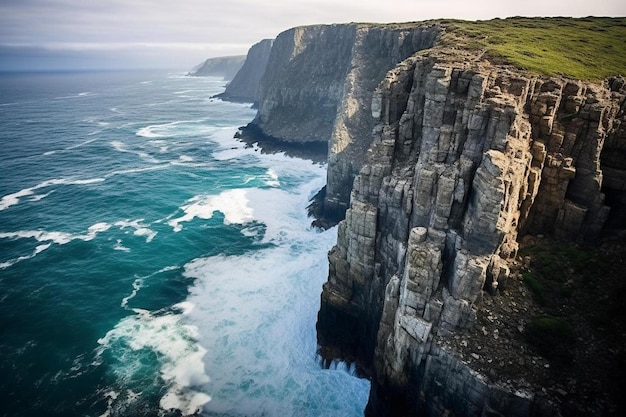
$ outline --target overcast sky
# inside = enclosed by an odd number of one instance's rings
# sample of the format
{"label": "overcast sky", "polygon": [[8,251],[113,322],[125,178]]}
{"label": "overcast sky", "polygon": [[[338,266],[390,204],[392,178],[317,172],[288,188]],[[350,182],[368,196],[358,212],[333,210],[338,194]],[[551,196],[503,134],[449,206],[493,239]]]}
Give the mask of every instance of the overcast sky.
{"label": "overcast sky", "polygon": [[323,23],[366,22],[399,22],[443,18],[457,18],[473,20],[515,16],[626,16],[626,0],[439,0],[282,0],[266,1],[244,0],[0,0],[0,70],[43,69],[173,68],[185,71],[209,57],[244,54],[251,45],[264,38],[273,38],[279,33],[294,26]]}

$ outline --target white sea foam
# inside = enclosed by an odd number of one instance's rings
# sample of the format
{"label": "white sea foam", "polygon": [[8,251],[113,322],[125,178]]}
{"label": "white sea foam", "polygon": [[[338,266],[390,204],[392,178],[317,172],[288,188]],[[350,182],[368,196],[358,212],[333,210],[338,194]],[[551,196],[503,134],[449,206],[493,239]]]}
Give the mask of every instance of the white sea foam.
{"label": "white sea foam", "polygon": [[218,211],[224,214],[224,224],[243,224],[253,220],[253,212],[252,208],[248,206],[247,190],[243,189],[233,189],[222,192],[218,195],[208,196],[197,196],[187,201],[181,208],[184,212],[183,216],[169,220],[168,224],[173,228],[175,232],[182,230],[181,223],[190,221],[195,218],[208,219],[212,218],[214,213]]}
{"label": "white sea foam", "polygon": [[152,125],[143,127],[137,130],[136,135],[137,136],[153,139],[156,138],[161,138],[182,136],[186,136],[190,134],[196,135],[201,134],[207,134],[215,130],[215,127],[208,124],[205,124],[203,119],[199,119],[197,120],[184,120]]}
{"label": "white sea foam", "polygon": [[278,179],[278,175],[275,173],[273,169],[269,168],[267,171],[266,175],[267,179],[265,181],[268,186],[276,187],[280,187],[280,183]]}
{"label": "white sea foam", "polygon": [[152,132],[154,131],[156,126],[149,126],[139,129],[136,133],[136,135],[139,136],[147,138],[157,138],[165,136],[163,135],[158,133]]}
{"label": "white sea foam", "polygon": [[[316,344],[315,323],[320,290],[327,273],[327,263],[323,261],[328,250],[334,242],[334,230],[323,234],[302,230],[299,239],[293,230],[283,230],[291,237],[277,246],[241,256],[220,256],[196,260],[185,266],[186,276],[197,278],[188,298],[196,306],[189,316],[200,332],[200,342],[207,350],[205,361],[207,372],[212,380],[207,389],[213,400],[205,406],[205,410],[219,414],[255,416],[270,415],[362,415],[368,391],[368,382],[356,379],[346,372],[321,369],[315,359]],[[325,404],[314,404],[325,397]],[[341,391],[341,396],[332,395]]]}
{"label": "white sea foam", "polygon": [[29,201],[34,202],[39,201],[44,198],[45,198],[54,192],[56,190],[52,190],[47,193],[43,194],[36,194],[32,195],[29,199]]}
{"label": "white sea foam", "polygon": [[34,257],[38,254],[49,248],[51,246],[51,242],[46,244],[38,245],[32,253],[33,254],[23,256],[0,263],[0,270],[5,269],[15,264],[24,260],[30,259]]}
{"label": "white sea foam", "polygon": [[135,229],[133,233],[136,236],[146,236],[146,243],[150,243],[154,238],[157,234],[157,232],[153,231],[146,225],[141,223],[145,220],[143,219],[139,219],[135,220],[124,220],[115,222],[114,225],[119,227],[123,230],[127,228],[131,228]]}
{"label": "white sea foam", "polygon": [[105,175],[105,179],[118,175],[123,175],[142,172],[160,170],[167,169],[169,165],[165,164],[155,165],[144,167],[133,168],[129,169],[114,171]]}
{"label": "white sea foam", "polygon": [[134,154],[138,156],[147,162],[155,164],[163,163],[164,161],[158,159],[143,151],[137,150],[128,149],[125,143],[118,141],[112,141],[111,144],[114,149],[119,152],[126,153]]}
{"label": "white sea foam", "polygon": [[[160,406],[164,409],[178,409],[185,415],[192,415],[198,412],[211,398],[199,389],[210,381],[204,370],[203,357],[207,351],[197,342],[198,332],[196,327],[186,322],[186,313],[189,309],[189,303],[178,306],[174,306],[178,312],[151,312],[140,309],[133,309],[134,314],[123,319],[98,342],[100,346],[97,351],[98,357],[106,350],[117,359],[114,374],[126,385],[131,381],[137,381],[138,389],[144,389],[142,378],[147,378],[142,373],[142,359],[146,351],[156,353],[160,366],[161,377],[166,385],[166,390],[160,400]],[[152,378],[148,376],[146,383],[152,383]]]}
{"label": "white sea foam", "polygon": [[[65,150],[71,150],[76,149],[91,143],[95,141],[97,139],[93,138],[88,140],[87,140],[72,146],[65,148]],[[99,130],[88,134],[91,135],[95,134],[101,131]]]}
{"label": "white sea foam", "polygon": [[98,234],[96,233],[107,231],[111,226],[112,225],[102,222],[93,225],[88,228],[88,233],[84,236],[79,237],[84,240],[90,240],[94,238]]}
{"label": "white sea foam", "polygon": [[213,151],[212,155],[215,159],[223,161],[235,159],[250,156],[253,151],[258,152],[258,148],[255,146],[251,148],[247,148],[243,142],[235,141],[233,138],[233,127],[226,127],[212,132],[210,139],[215,143],[221,147],[217,150]]}
{"label": "white sea foam", "polygon": [[[162,273],[174,270],[179,269],[179,266],[175,265],[165,267],[149,275],[138,277],[137,275],[132,285],[133,289],[128,296],[123,298],[121,303],[121,307],[128,309],[128,302],[135,297],[140,289],[143,288],[145,281],[150,279],[155,276]],[[189,309],[189,304],[184,302],[178,305],[180,310],[185,314]]]}
{"label": "white sea foam", "polygon": [[[111,224],[104,222],[99,222],[88,227],[85,233],[78,234],[58,231],[32,230],[24,230],[12,232],[0,232],[0,239],[34,239],[39,242],[43,242],[47,244],[37,246],[36,250],[32,254],[19,257],[0,264],[0,269],[4,269],[11,266],[20,261],[32,258],[42,251],[46,249],[52,244],[64,245],[74,240],[78,240],[89,241],[95,239],[98,234],[107,231],[114,226],[118,227],[122,230],[129,228],[134,229],[133,235],[138,236],[145,237],[146,243],[150,243],[158,233],[152,230],[146,225],[142,223],[144,219],[138,219],[136,220],[122,220]],[[131,250],[121,244],[121,240],[117,240],[114,250],[129,251]]]}
{"label": "white sea foam", "polygon": [[[98,139],[94,138],[93,138],[71,146],[62,149],[44,152],[43,155],[46,156],[53,155],[60,152],[63,152],[76,149],[93,142]],[[96,131],[89,133],[88,136],[92,136],[97,134],[101,132],[101,130],[96,130]]]}
{"label": "white sea foam", "polygon": [[117,238],[116,243],[113,248],[114,250],[119,251],[126,252],[130,252],[131,250],[130,248],[123,246],[122,241],[121,239],[118,239]]}
{"label": "white sea foam", "polygon": [[45,244],[37,246],[32,254],[23,256],[4,262],[0,264],[0,269],[5,269],[21,261],[32,258],[41,252],[47,249],[54,243],[60,245],[64,245],[72,241],[77,239],[85,241],[89,241],[95,238],[97,234],[108,230],[112,226],[106,223],[96,223],[88,228],[86,233],[82,234],[73,234],[65,232],[36,230],[30,230],[11,232],[0,232],[0,239],[34,239],[40,242],[45,242]]}
{"label": "white sea foam", "polygon": [[336,229],[319,233],[309,227],[311,219],[307,218],[305,209],[309,199],[324,183],[324,170],[303,161],[273,155],[270,159],[262,158],[261,163],[270,163],[276,177],[289,176],[306,182],[294,190],[271,188],[246,190],[246,206],[250,208],[255,222],[265,225],[265,239],[274,243],[271,247],[236,256],[219,256],[197,259],[185,265],[185,275],[195,279],[187,301],[195,305],[188,317],[199,330],[199,341],[207,350],[204,360],[211,381],[207,387],[212,400],[203,407],[205,411],[219,415],[300,415],[305,416],[334,415],[353,416],[362,415],[369,388],[369,382],[352,377],[350,369],[340,366],[333,370],[322,370],[315,358],[316,346],[315,325],[321,287],[327,275],[326,254],[336,240]]}
{"label": "white sea foam", "polygon": [[32,231],[31,229],[26,231],[6,232],[0,232],[0,238],[16,239],[20,238],[27,239],[35,239],[40,242],[51,242],[62,245],[66,244],[79,237],[70,233],[62,232],[50,232],[39,230]]}
{"label": "white sea foam", "polygon": [[33,188],[29,188],[21,190],[15,193],[3,196],[0,202],[0,211],[19,203],[20,198],[34,194],[34,190],[38,188],[33,186]]}
{"label": "white sea foam", "polygon": [[128,305],[128,301],[134,298],[142,287],[144,279],[143,277],[137,277],[132,284],[133,289],[131,293],[126,297],[123,298],[121,303],[120,306],[126,309]]}
{"label": "white sea foam", "polygon": [[147,142],[150,144],[150,145],[159,149],[159,153],[167,153],[169,149],[168,142],[165,140],[151,140]]}
{"label": "white sea foam", "polygon": [[[0,211],[4,210],[19,203],[20,198],[33,195],[36,190],[57,185],[87,185],[102,182],[106,179],[102,178],[82,179],[63,178],[55,179],[57,178],[48,180],[42,182],[33,187],[23,189],[17,192],[3,196],[0,202]],[[49,192],[46,196],[50,194]]]}
{"label": "white sea foam", "polygon": [[64,96],[55,97],[55,100],[69,99],[85,97],[89,96],[94,95],[94,93],[89,91],[84,91],[86,92],[81,92],[77,94]]}
{"label": "white sea foam", "polygon": [[113,405],[115,401],[119,396],[119,392],[117,392],[113,390],[108,390],[104,395],[107,400],[107,409],[104,413],[99,416],[102,417],[110,417],[113,410]]}

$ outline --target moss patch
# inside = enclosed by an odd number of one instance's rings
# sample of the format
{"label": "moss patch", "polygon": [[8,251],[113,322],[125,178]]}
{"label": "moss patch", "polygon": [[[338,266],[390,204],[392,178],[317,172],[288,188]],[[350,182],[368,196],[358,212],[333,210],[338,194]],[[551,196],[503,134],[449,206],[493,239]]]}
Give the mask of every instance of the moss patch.
{"label": "moss patch", "polygon": [[540,316],[534,318],[529,322],[525,332],[526,339],[541,355],[561,365],[571,362],[573,358],[573,348],[572,344],[575,340],[574,333],[569,324],[563,320],[552,316]]}
{"label": "moss patch", "polygon": [[587,80],[600,80],[612,75],[626,74],[626,18],[605,18],[593,17],[576,19],[572,18],[527,18],[518,17],[477,22],[449,20],[440,22],[447,30],[441,40],[443,44],[465,49],[485,52],[486,58],[495,63],[506,63],[531,72],[548,76],[561,75],[572,78]]}
{"label": "moss patch", "polygon": [[542,284],[535,277],[532,273],[528,272],[523,272],[522,276],[524,284],[529,288],[532,294],[534,301],[543,306],[546,304],[546,298],[544,289]]}

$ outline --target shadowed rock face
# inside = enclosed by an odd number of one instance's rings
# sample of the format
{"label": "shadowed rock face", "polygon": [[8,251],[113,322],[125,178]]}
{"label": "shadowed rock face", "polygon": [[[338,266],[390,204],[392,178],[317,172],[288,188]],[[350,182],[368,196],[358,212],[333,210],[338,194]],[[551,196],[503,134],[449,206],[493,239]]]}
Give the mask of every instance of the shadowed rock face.
{"label": "shadowed rock face", "polygon": [[224,92],[216,96],[217,97],[227,101],[257,103],[259,86],[261,78],[265,71],[273,43],[273,39],[265,39],[252,46],[249,50],[242,65],[232,80],[226,87]]}
{"label": "shadowed rock face", "polygon": [[327,143],[330,150],[328,160],[328,185],[323,206],[324,215],[337,220],[343,218],[346,209],[353,180],[361,165],[371,139],[371,131],[374,125],[370,110],[372,93],[385,74],[399,62],[420,50],[432,46],[439,32],[438,26],[349,24],[345,25],[325,25],[294,28],[282,33],[276,38],[267,67],[259,90],[258,113],[253,123],[264,135],[283,141],[303,144],[317,142]]}

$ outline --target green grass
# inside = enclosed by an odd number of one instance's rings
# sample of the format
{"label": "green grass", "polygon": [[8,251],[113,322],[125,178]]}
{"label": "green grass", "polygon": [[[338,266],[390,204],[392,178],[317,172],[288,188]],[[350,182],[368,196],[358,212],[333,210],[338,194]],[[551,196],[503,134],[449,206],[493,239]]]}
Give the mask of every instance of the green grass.
{"label": "green grass", "polygon": [[463,49],[484,51],[486,58],[495,63],[506,63],[531,72],[548,76],[561,75],[572,78],[597,81],[616,74],[626,75],[626,18],[525,18],[518,17],[475,22],[469,21],[444,20],[440,22],[447,30],[442,39],[444,45],[453,45]]}
{"label": "green grass", "polygon": [[555,242],[551,244],[541,244],[520,250],[519,255],[523,257],[530,255],[532,259],[532,271],[523,271],[522,280],[531,293],[533,300],[538,304],[544,307],[548,307],[553,304],[560,305],[575,294],[572,285],[575,274],[584,273],[593,267],[590,263],[591,254],[576,245],[565,242]]}

